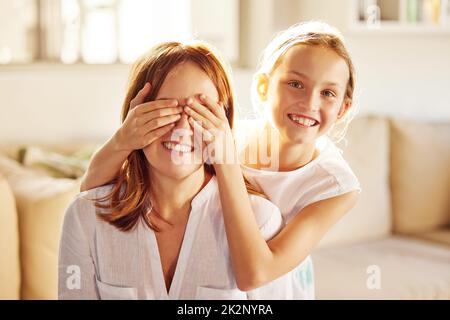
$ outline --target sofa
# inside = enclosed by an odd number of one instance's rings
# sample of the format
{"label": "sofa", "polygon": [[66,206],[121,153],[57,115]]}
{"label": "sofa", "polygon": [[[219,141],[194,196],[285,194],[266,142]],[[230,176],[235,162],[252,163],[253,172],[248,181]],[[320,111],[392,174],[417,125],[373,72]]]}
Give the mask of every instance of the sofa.
{"label": "sofa", "polygon": [[[353,121],[345,139],[339,146],[361,182],[362,190],[357,205],[330,230],[312,253],[315,276],[316,299],[450,299],[450,124],[420,123],[377,116],[360,116]],[[17,149],[19,145],[5,145],[0,148],[0,212],[0,299],[57,299],[57,259],[60,233],[65,209],[79,190],[80,178],[62,178],[20,163]],[[43,146],[50,150],[56,150],[64,146],[59,152],[66,155],[80,147],[75,144],[65,142],[55,146]]]}
{"label": "sofa", "polygon": [[346,136],[347,140],[340,143],[344,156],[360,180],[362,190],[357,205],[333,227],[320,243],[312,255],[315,273],[317,299],[450,299],[450,124],[430,124],[378,117],[364,117],[353,121]]}
{"label": "sofa", "polygon": [[[18,154],[23,144],[15,146],[9,144],[1,147],[0,164],[0,247],[0,299],[57,299],[57,266],[60,232],[65,210],[68,204],[79,191],[81,179],[62,178],[57,175],[36,166],[25,167],[19,163]],[[68,153],[68,146],[64,144],[61,146],[45,146],[50,150],[55,150],[58,154]],[[76,149],[81,148],[81,144],[67,144]]]}

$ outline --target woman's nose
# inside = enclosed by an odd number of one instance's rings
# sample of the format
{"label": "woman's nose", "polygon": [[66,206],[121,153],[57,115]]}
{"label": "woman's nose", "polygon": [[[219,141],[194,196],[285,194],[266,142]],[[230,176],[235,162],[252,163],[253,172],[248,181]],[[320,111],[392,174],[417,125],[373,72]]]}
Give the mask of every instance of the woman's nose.
{"label": "woman's nose", "polygon": [[180,129],[189,130],[191,133],[192,131],[192,129],[189,123],[188,119],[188,115],[183,111],[181,114],[181,118],[176,122],[174,129]]}

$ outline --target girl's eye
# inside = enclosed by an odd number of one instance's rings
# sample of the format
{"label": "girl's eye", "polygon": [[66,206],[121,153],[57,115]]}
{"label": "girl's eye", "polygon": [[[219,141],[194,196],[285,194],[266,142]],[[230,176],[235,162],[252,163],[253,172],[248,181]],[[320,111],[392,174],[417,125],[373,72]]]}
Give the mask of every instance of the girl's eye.
{"label": "girl's eye", "polygon": [[329,90],[326,90],[322,92],[323,95],[327,97],[336,97],[336,95],[333,91]]}
{"label": "girl's eye", "polygon": [[288,82],[288,85],[295,88],[303,88],[303,86],[301,82],[297,81],[292,81]]}

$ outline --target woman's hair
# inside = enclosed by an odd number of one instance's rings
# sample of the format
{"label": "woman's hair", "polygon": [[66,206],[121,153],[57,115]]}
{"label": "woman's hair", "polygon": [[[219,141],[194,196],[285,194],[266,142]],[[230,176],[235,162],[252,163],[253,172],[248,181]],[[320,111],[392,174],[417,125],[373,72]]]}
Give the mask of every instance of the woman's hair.
{"label": "woman's hair", "polygon": [[[269,44],[264,50],[261,56],[257,72],[255,73],[252,84],[252,97],[253,105],[259,109],[263,106],[257,90],[258,84],[258,79],[261,74],[265,74],[269,75],[278,67],[287,51],[294,46],[299,45],[319,46],[333,51],[346,61],[349,71],[349,78],[346,89],[344,100],[349,103],[353,103],[353,98],[355,86],[355,70],[350,55],[345,46],[343,37],[337,29],[323,22],[317,21],[309,21],[307,22],[299,23],[278,34]],[[341,128],[335,128],[334,133],[330,132],[329,135],[333,140],[338,141],[342,139],[345,135],[348,125],[356,113],[356,107],[351,107],[352,112],[347,112],[344,118],[339,121]]]}
{"label": "woman's hair", "polygon": [[[151,91],[146,98],[146,102],[155,99],[168,73],[175,67],[184,62],[193,62],[206,73],[217,88],[219,99],[223,104],[230,127],[233,128],[234,104],[234,98],[229,76],[224,63],[209,45],[201,42],[195,42],[188,44],[184,44],[176,42],[164,42],[154,47],[135,62],[132,67],[126,96],[122,106],[121,121],[124,122],[130,109],[130,102],[148,81],[151,85]],[[107,212],[98,216],[123,231],[131,230],[142,217],[149,227],[156,229],[146,217],[149,209],[151,184],[148,172],[149,168],[148,161],[142,149],[132,151],[123,164],[113,184],[111,192],[104,197],[95,200],[96,207],[100,209],[107,209]],[[255,194],[262,195],[253,188],[247,180],[245,180],[248,192]],[[213,166],[204,164],[206,170],[212,174],[215,174]]]}

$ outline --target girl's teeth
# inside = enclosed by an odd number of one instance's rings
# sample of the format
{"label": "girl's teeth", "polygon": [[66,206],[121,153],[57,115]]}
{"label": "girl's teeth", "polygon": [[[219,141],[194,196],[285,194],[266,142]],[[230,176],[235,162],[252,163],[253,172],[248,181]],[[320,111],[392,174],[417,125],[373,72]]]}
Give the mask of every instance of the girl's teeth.
{"label": "girl's teeth", "polygon": [[290,115],[291,120],[292,120],[296,122],[305,126],[311,127],[311,126],[315,125],[316,121],[315,120],[307,119],[309,118],[299,117],[294,115]]}
{"label": "girl's teeth", "polygon": [[168,142],[164,142],[163,144],[165,148],[170,149],[168,150],[173,150],[186,153],[192,151],[192,149],[190,146],[174,143]]}

